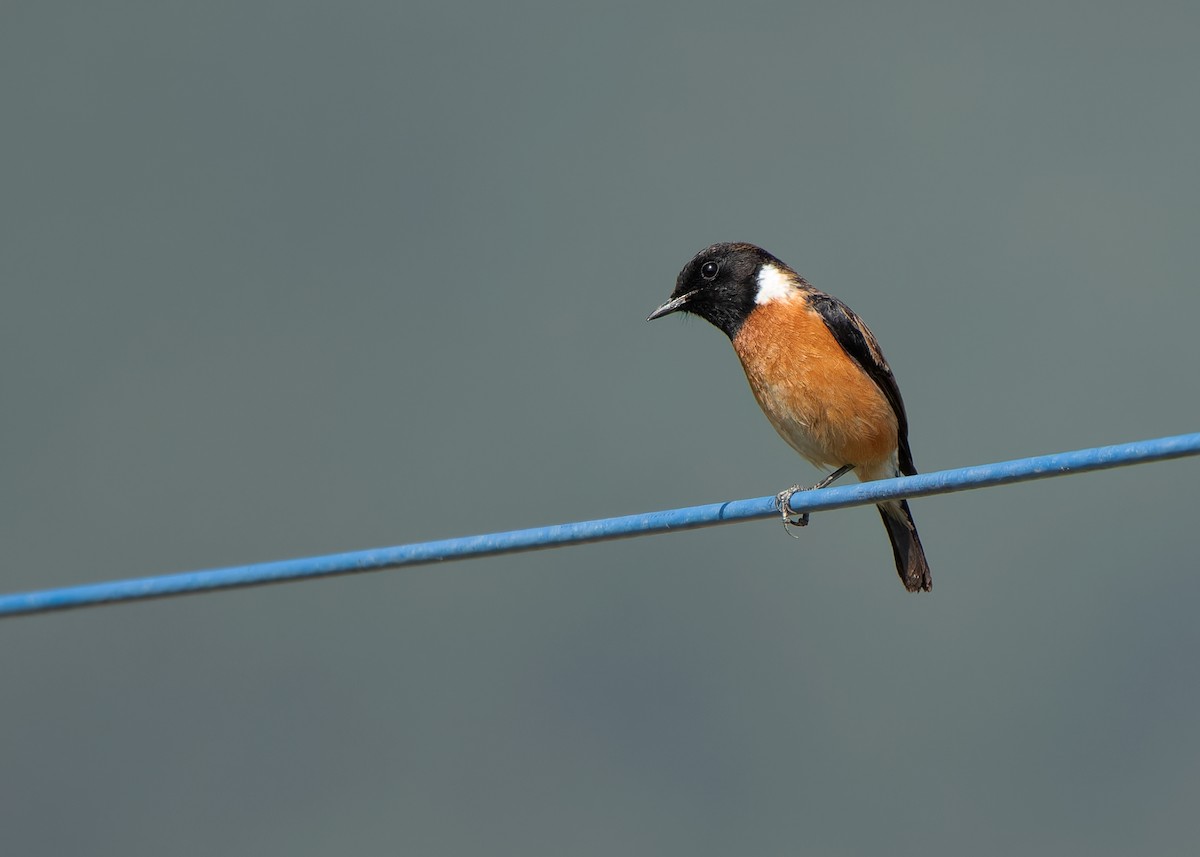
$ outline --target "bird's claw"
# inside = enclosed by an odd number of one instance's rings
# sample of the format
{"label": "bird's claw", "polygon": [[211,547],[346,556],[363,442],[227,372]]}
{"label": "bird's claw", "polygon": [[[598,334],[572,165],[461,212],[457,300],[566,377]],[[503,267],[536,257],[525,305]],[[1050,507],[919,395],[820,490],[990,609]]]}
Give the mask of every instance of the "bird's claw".
{"label": "bird's claw", "polygon": [[794,538],[800,538],[791,532],[791,527],[804,527],[809,524],[809,513],[802,513],[792,518],[790,508],[790,500],[795,493],[802,491],[811,490],[796,484],[776,495],[777,507],[781,514],[781,518],[786,532]]}
{"label": "bird's claw", "polygon": [[778,508],[781,514],[786,531],[795,538],[799,538],[791,533],[790,526],[803,527],[809,523],[809,513],[799,514],[793,521],[790,516],[790,501],[793,495],[800,491],[819,490],[829,486],[847,472],[853,470],[854,466],[848,464],[842,466],[816,484],[810,487],[803,487],[799,485],[794,485],[776,496]]}

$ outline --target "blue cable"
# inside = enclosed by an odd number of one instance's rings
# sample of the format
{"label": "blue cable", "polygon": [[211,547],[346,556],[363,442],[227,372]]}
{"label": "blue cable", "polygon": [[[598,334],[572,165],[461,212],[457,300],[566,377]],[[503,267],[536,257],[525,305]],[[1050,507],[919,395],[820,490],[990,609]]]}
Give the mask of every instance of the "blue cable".
{"label": "blue cable", "polygon": [[[345,553],[0,595],[0,617],[43,613],[49,611],[376,570],[617,539],[778,516],[774,495],[612,518]],[[839,486],[793,495],[791,509],[798,514],[869,504],[888,499],[919,497],[1200,454],[1200,432],[871,482]]]}

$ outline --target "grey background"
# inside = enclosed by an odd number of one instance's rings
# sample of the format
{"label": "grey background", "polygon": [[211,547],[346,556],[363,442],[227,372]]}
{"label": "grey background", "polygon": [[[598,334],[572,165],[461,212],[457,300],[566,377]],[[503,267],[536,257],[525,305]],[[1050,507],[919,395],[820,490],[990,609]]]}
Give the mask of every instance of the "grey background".
{"label": "grey background", "polygon": [[[643,323],[693,252],[715,240],[763,244],[865,316],[884,345],[908,403],[917,466],[929,470],[1197,430],[1198,11],[1188,3],[493,4],[489,3],[4,3],[0,13],[0,220],[3,592],[339,551],[767,494],[817,475],[776,437],[756,408],[724,337],[700,321]],[[872,509],[820,514],[797,543],[773,521],[499,559],[0,622],[0,826],[9,855],[510,854],[1192,854],[1200,843],[1197,462],[1180,461],[915,502],[937,585],[931,597],[909,597],[896,581],[884,532]]]}

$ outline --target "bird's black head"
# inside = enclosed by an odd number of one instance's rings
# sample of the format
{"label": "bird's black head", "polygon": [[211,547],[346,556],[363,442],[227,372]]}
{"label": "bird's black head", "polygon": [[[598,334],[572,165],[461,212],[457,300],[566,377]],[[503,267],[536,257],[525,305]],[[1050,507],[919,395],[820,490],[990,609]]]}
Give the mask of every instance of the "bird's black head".
{"label": "bird's black head", "polygon": [[680,272],[671,299],[653,312],[648,321],[679,311],[687,312],[704,318],[733,339],[747,317],[761,300],[764,284],[764,268],[768,269],[768,279],[773,285],[780,277],[795,276],[787,266],[761,248],[748,243],[719,243],[702,250]]}

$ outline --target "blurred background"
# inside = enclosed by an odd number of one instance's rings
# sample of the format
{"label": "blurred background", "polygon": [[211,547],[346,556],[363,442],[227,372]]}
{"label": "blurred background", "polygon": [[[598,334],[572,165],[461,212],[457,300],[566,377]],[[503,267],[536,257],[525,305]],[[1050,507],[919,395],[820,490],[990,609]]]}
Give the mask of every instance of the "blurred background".
{"label": "blurred background", "polygon": [[[6,3],[0,15],[1,448],[2,592],[318,554],[764,495],[819,475],[785,446],[758,411],[725,337],[701,321],[643,322],[696,250],[721,239],[758,242],[862,314],[881,340],[908,403],[916,464],[926,471],[1200,429],[1198,8],[1187,3],[746,3],[218,2]],[[1182,461],[915,501],[937,586],[927,598],[904,593],[874,509],[818,514],[796,542],[773,521],[525,555],[0,622],[0,823],[10,855],[639,854],[1192,854],[1200,843],[1198,461]]]}

